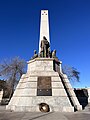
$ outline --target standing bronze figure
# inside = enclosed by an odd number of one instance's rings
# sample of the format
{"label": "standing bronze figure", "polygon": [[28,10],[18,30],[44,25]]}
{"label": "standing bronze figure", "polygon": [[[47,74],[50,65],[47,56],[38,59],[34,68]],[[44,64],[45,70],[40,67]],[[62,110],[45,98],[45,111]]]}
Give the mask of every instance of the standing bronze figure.
{"label": "standing bronze figure", "polygon": [[40,56],[42,57],[46,57],[44,58],[49,57],[50,49],[50,45],[45,36],[43,36],[43,40],[41,42],[41,46],[40,44],[41,49]]}

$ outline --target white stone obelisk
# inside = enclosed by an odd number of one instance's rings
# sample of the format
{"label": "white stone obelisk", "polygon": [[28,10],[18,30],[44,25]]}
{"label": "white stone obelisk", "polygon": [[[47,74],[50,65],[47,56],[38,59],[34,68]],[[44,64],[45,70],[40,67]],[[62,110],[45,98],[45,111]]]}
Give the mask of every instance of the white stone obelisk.
{"label": "white stone obelisk", "polygon": [[48,10],[41,10],[41,15],[40,28],[40,34],[39,47],[39,54],[41,50],[40,46],[41,42],[41,41],[43,38],[44,35],[49,42],[50,43],[49,29],[49,21],[48,14]]}

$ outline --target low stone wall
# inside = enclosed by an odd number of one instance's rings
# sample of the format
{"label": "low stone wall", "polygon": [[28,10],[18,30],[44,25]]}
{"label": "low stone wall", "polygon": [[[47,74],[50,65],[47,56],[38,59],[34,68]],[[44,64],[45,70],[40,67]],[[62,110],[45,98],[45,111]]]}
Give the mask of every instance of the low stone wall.
{"label": "low stone wall", "polygon": [[1,90],[0,93],[0,103],[1,103],[3,95],[3,90]]}
{"label": "low stone wall", "polygon": [[81,104],[84,110],[85,107],[85,105],[86,107],[89,101],[88,100],[89,97],[88,90],[87,88],[83,88],[81,89],[74,89],[74,91],[78,99],[80,104]]}

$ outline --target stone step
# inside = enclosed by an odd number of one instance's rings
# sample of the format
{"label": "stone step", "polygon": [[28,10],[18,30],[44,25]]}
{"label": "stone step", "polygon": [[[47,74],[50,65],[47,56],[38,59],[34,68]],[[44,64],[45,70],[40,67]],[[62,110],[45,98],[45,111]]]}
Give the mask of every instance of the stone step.
{"label": "stone step", "polygon": [[90,103],[85,107],[84,111],[90,111]]}

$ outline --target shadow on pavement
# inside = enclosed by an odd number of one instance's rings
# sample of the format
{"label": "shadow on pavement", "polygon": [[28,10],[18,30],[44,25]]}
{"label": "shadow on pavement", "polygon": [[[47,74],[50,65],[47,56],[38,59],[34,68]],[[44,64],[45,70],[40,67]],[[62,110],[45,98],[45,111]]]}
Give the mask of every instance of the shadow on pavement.
{"label": "shadow on pavement", "polygon": [[30,119],[28,120],[32,120],[43,117],[44,116],[46,116],[53,113],[54,112],[48,112],[50,113],[45,113],[42,115],[40,115],[36,117]]}

